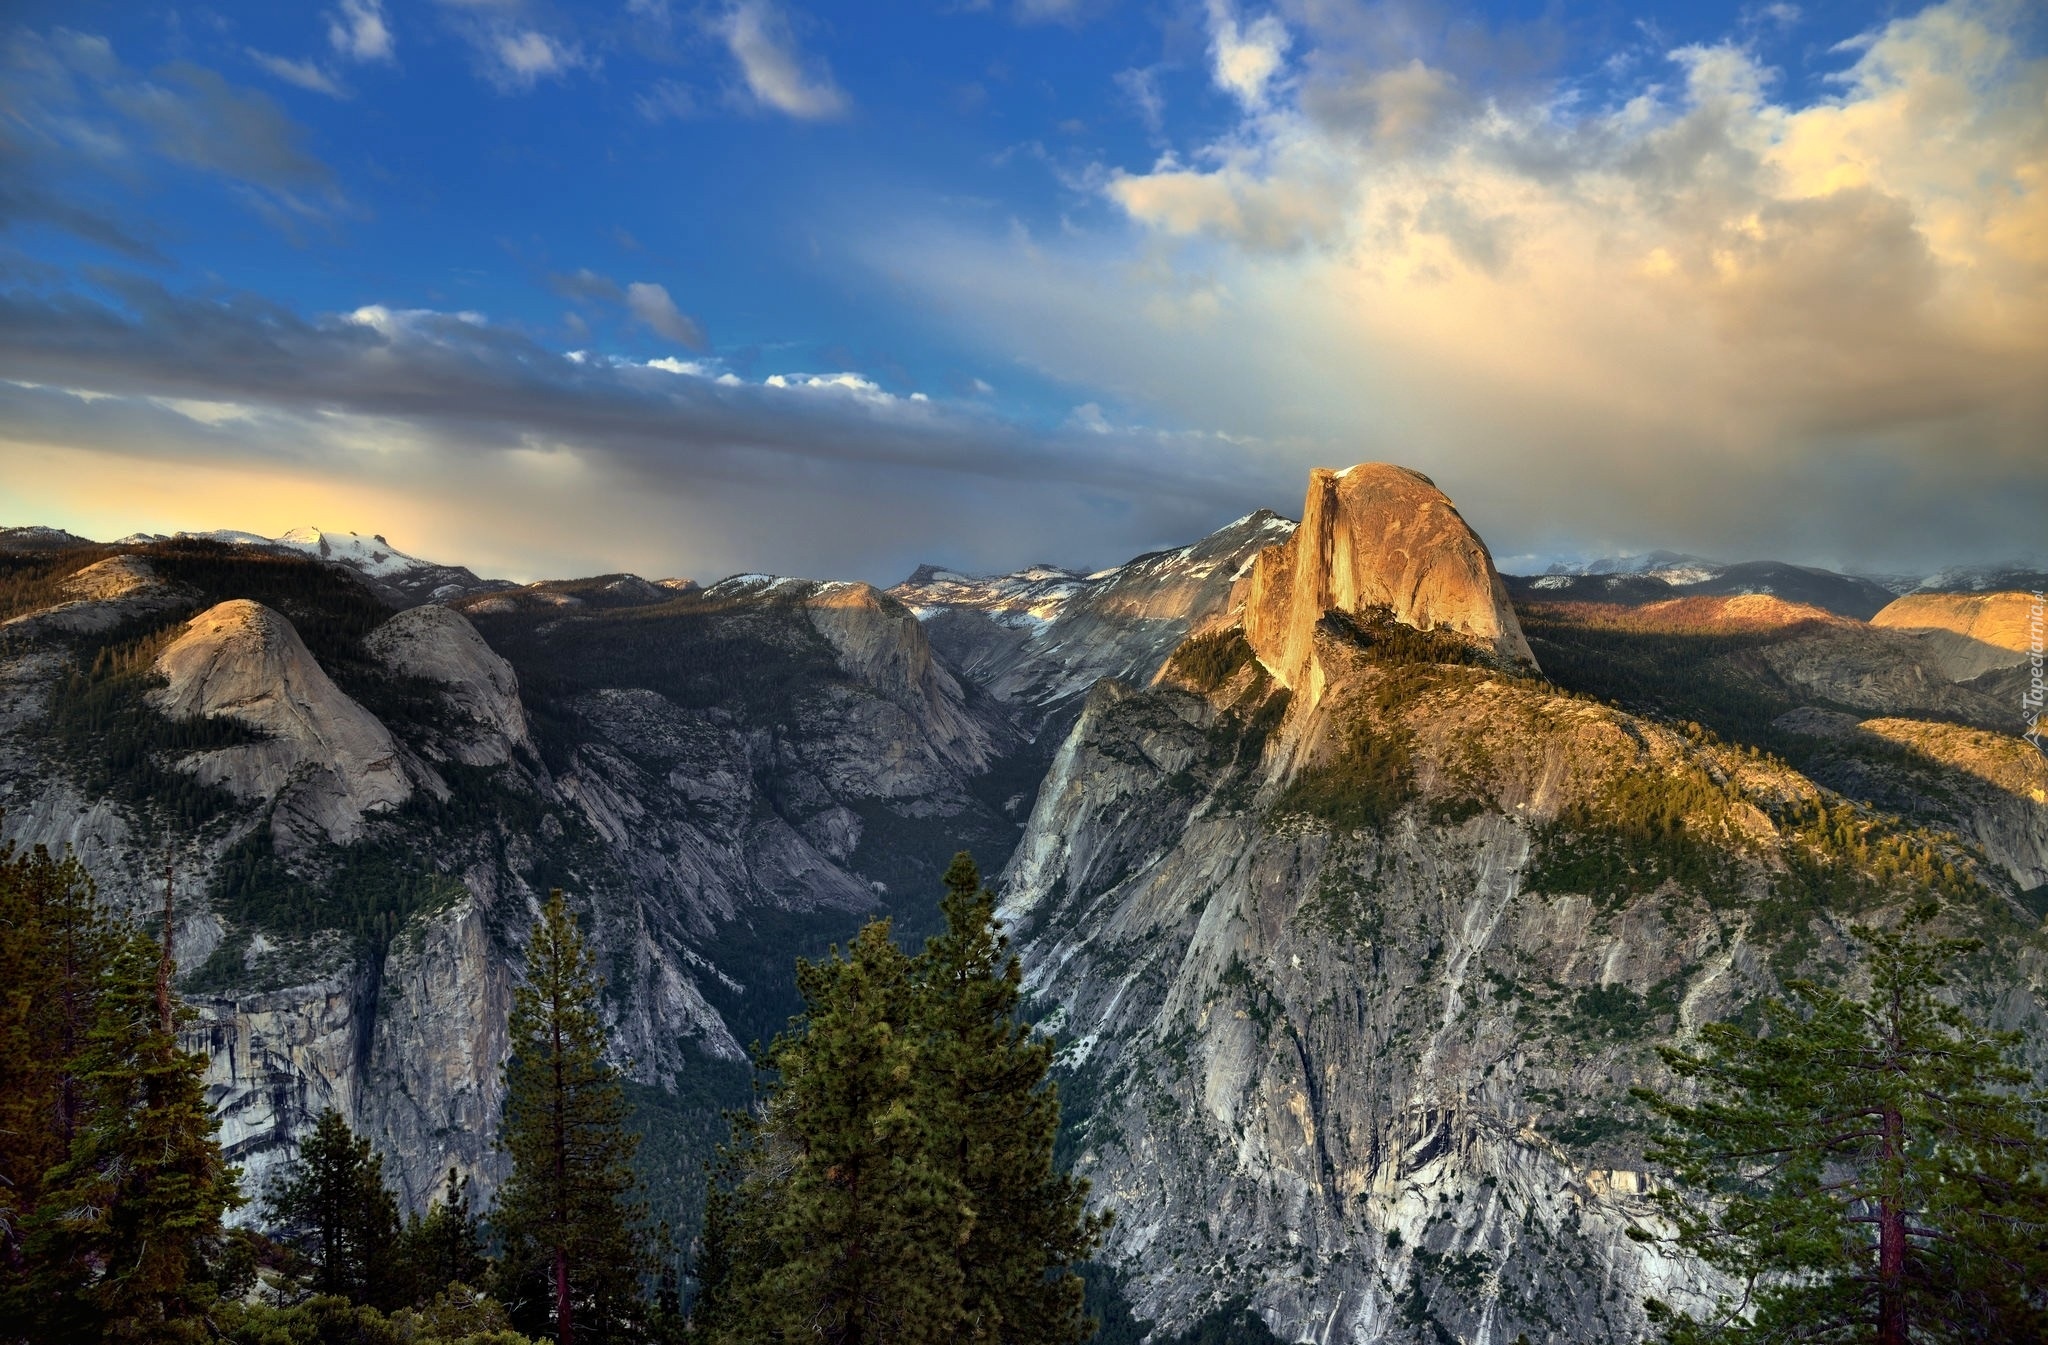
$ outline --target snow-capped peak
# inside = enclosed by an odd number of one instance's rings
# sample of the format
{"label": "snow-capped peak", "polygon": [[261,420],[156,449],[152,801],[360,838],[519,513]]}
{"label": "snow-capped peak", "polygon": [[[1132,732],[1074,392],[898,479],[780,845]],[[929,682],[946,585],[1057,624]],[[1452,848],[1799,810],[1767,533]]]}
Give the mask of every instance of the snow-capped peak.
{"label": "snow-capped peak", "polygon": [[405,553],[392,546],[380,535],[365,536],[355,532],[327,532],[315,527],[308,526],[293,529],[271,540],[271,544],[303,551],[327,560],[338,561],[362,572],[380,577],[387,577],[427,567],[432,563]]}

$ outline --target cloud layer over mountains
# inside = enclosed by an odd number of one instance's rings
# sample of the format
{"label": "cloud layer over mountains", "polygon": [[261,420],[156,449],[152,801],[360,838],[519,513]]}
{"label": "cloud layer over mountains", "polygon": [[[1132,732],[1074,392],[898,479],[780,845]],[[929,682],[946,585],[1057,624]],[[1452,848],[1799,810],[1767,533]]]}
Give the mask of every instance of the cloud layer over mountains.
{"label": "cloud layer over mountains", "polygon": [[2038,546],[2048,470],[2048,64],[2022,42],[2036,33],[2017,4],[1942,4],[1851,39],[1819,96],[1795,106],[1742,43],[1616,52],[1601,90],[1568,80],[1481,84],[1489,57],[1426,36],[1428,13],[1416,7],[1298,6],[1296,28],[1240,25],[1221,1],[1211,6],[1213,81],[1239,104],[1228,127],[1190,154],[1165,153],[1147,169],[1102,169],[1092,183],[1140,232],[1136,240],[993,237],[934,229],[900,274],[983,302],[949,309],[978,338],[1191,422],[1356,451],[1429,466],[1510,551],[1564,542],[1655,538],[1724,552],[1775,551],[1872,564],[1981,545]]}

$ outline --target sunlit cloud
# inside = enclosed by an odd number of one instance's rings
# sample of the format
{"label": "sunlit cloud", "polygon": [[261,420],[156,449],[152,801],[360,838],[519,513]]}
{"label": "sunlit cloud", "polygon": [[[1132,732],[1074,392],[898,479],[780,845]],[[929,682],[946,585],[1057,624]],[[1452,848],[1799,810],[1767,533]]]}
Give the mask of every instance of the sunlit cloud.
{"label": "sunlit cloud", "polygon": [[1324,462],[1393,457],[1437,474],[1509,551],[1571,536],[1848,562],[2028,544],[2048,506],[2039,450],[2048,435],[2048,66],[2017,44],[2021,8],[1957,0],[1851,35],[1822,97],[1798,106],[1774,93],[1783,82],[1739,41],[1671,50],[1614,97],[1592,104],[1576,85],[1477,95],[1453,68],[1411,55],[1349,50],[1342,25],[1259,32],[1221,3],[1211,9],[1215,82],[1239,99],[1241,117],[1218,137],[1143,169],[1107,169],[1100,190],[1126,227],[1078,239],[977,235],[913,225],[872,245],[871,259],[932,292],[980,296],[957,320],[985,347],[1174,420],[1307,445]]}

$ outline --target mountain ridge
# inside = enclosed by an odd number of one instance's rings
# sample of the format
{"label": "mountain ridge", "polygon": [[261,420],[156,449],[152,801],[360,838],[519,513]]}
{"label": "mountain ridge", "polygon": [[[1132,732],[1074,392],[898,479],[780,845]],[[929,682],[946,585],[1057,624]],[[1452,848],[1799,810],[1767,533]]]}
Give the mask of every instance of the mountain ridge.
{"label": "mountain ridge", "polygon": [[[1346,553],[1369,574],[1409,575],[1421,529],[1349,528],[1329,509],[1315,529],[1261,510],[1196,541],[1086,574],[1047,566],[981,578],[924,566],[898,586],[740,574],[705,587],[618,574],[490,587],[425,604],[313,549],[188,539],[0,551],[0,837],[76,846],[117,910],[158,909],[165,845],[177,851],[180,972],[230,1150],[260,1188],[322,1105],[337,1105],[377,1146],[407,1205],[417,1208],[452,1164],[490,1190],[503,1166],[490,1146],[507,1011],[533,909],[551,886],[568,890],[608,981],[604,1010],[669,1221],[688,1235],[721,1110],[749,1097],[743,1042],[772,1036],[795,1006],[788,966],[884,913],[910,941],[932,930],[939,872],[964,844],[997,882],[1043,1027],[1059,1046],[1070,1153],[1129,1214],[1111,1250],[1135,1305],[1171,1332],[1238,1298],[1281,1335],[1368,1343],[1494,1340],[1508,1322],[1537,1340],[1628,1340],[1643,1291],[1681,1300],[1705,1283],[1621,1236],[1650,1177],[1617,1108],[1655,1042],[1734,1009],[1796,968],[1841,973],[1844,920],[1884,914],[1888,892],[1922,869],[2000,943],[1982,991],[2039,1046],[2048,782],[2017,737],[2003,669],[1959,680],[1924,630],[1893,629],[1772,594],[1686,594],[1636,575],[1645,602],[1563,602],[1496,587],[1483,540],[1463,529],[1457,584],[1385,585],[1398,604],[1280,559]],[[189,766],[282,751],[283,729],[204,710],[284,701],[289,678],[252,655],[230,669],[255,684],[168,719],[148,699],[171,688],[156,659],[211,611],[240,602],[269,612],[334,694],[381,726],[406,795],[356,810],[340,833],[304,824],[318,763],[301,760],[239,796]],[[1288,597],[1260,651],[1245,630],[1260,566]],[[1283,683],[1272,665],[1317,668],[1321,691]],[[1441,620],[1484,600],[1497,630]],[[1678,831],[1630,829],[1644,809]],[[1502,656],[1509,628],[1536,659]]]}

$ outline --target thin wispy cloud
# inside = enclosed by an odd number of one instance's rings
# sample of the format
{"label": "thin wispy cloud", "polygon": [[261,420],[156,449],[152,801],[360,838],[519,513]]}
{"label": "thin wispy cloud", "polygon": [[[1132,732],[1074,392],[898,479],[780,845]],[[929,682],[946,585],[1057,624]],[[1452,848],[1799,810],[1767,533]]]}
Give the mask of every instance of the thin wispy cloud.
{"label": "thin wispy cloud", "polygon": [[[480,315],[373,306],[311,318],[246,295],[197,298],[139,278],[109,276],[104,298],[7,292],[0,307],[0,417],[5,442],[47,449],[51,472],[75,475],[83,463],[130,459],[142,465],[124,477],[151,481],[157,468],[239,464],[323,475],[352,489],[428,492],[453,514],[471,513],[482,467],[495,484],[496,519],[589,519],[582,563],[627,558],[689,524],[689,556],[891,580],[930,552],[995,562],[1035,541],[1098,557],[1105,544],[1135,549],[1220,523],[1253,491],[1234,443],[1137,429],[1033,432],[971,407],[891,392],[863,373],[791,374],[743,381],[715,362],[557,352]],[[635,543],[616,523],[648,509],[669,515]],[[1181,464],[1172,481],[1156,471],[1162,453]],[[763,531],[745,522],[772,510],[778,526]],[[56,490],[62,483],[21,478],[22,489]],[[119,477],[103,474],[102,497],[120,493]]]}
{"label": "thin wispy cloud", "polygon": [[[143,71],[133,68],[104,37],[59,29],[43,34],[18,31],[4,40],[7,124],[0,128],[0,156],[11,180],[0,192],[0,218],[40,219],[131,257],[154,256],[156,248],[143,231],[98,208],[95,198],[108,178],[135,185],[194,173],[288,232],[330,219],[346,207],[330,167],[312,151],[306,128],[265,92],[232,82],[218,71],[183,59]],[[315,87],[317,73],[281,60],[271,72],[303,87]],[[81,178],[97,170],[103,178]]]}
{"label": "thin wispy cloud", "polygon": [[346,97],[348,91],[331,75],[315,62],[308,60],[294,60],[251,48],[247,53],[252,62],[277,79],[304,90],[323,94],[332,97]]}
{"label": "thin wispy cloud", "polygon": [[219,0],[225,24],[165,30],[117,6],[91,34],[51,18],[0,29],[0,444],[13,501],[81,499],[175,528],[166,499],[212,516],[259,478],[296,499],[372,498],[430,554],[483,509],[479,546],[577,521],[546,563],[790,569],[888,579],[897,563],[1106,562],[1187,538],[1258,506],[1291,507],[1307,466],[1389,458],[1431,472],[1502,555],[1581,553],[1590,545],[1906,569],[2022,550],[2048,510],[2039,446],[2048,440],[2048,29],[2018,0],[1942,0],[1855,32],[1825,13],[1726,0],[1671,39],[1645,14],[1623,14],[1597,44],[1557,18],[1501,27],[1476,11],[1396,0],[1213,0],[1149,8],[1096,1],[1032,16],[1012,0],[934,14],[766,0],[567,7],[540,0],[322,0],[283,29],[254,23],[258,0]]}
{"label": "thin wispy cloud", "polygon": [[531,29],[495,28],[481,38],[478,45],[484,60],[487,75],[503,89],[530,90],[542,80],[560,78],[574,71],[595,67],[595,62],[579,46]]}
{"label": "thin wispy cloud", "polygon": [[629,310],[638,321],[657,334],[693,350],[705,349],[706,340],[701,327],[696,320],[681,312],[663,285],[647,282],[635,282],[628,285],[625,292],[625,301]]}
{"label": "thin wispy cloud", "polygon": [[849,109],[850,101],[835,81],[829,66],[820,58],[805,54],[798,46],[788,13],[768,0],[742,0],[724,14],[718,29],[737,66],[749,99],[758,106],[800,119],[819,120],[839,117]]}

